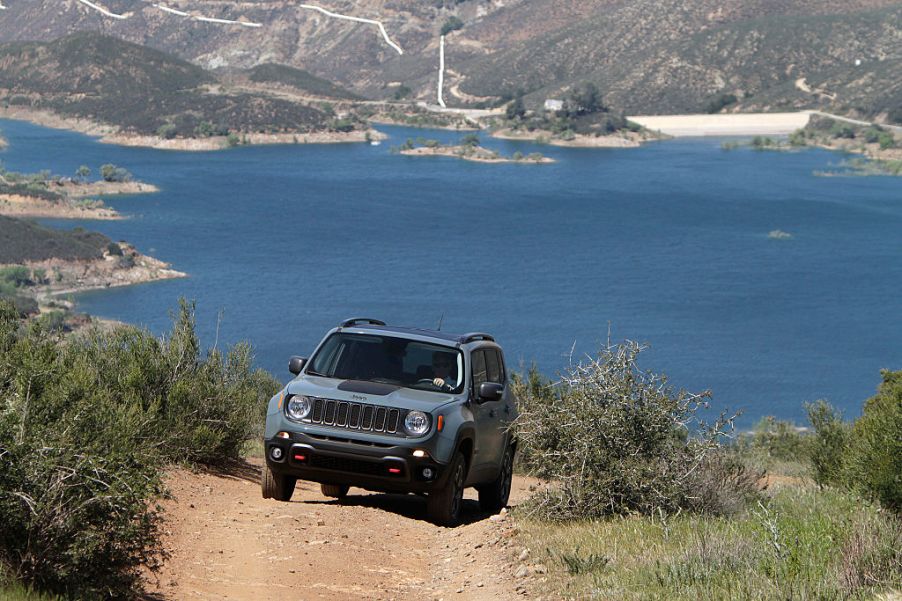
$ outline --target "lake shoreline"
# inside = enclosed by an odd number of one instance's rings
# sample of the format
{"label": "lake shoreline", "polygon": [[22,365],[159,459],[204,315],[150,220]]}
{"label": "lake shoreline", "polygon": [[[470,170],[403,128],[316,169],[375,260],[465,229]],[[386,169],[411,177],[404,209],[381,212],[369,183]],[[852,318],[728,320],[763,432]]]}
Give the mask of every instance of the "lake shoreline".
{"label": "lake shoreline", "polygon": [[159,188],[151,184],[136,181],[118,182],[97,181],[84,183],[71,180],[60,183],[50,182],[50,190],[63,196],[60,200],[52,200],[22,193],[0,193],[0,215],[16,218],[41,218],[108,221],[127,219],[113,208],[107,206],[100,200],[84,200],[88,197],[99,196],[133,195],[159,192]]}
{"label": "lake shoreline", "polygon": [[87,261],[81,260],[68,260],[56,258],[39,261],[27,261],[22,264],[31,269],[41,269],[54,275],[52,282],[35,287],[34,298],[42,305],[55,297],[95,290],[99,290],[188,277],[187,273],[172,269],[171,264],[139,252],[128,242],[117,243],[122,255],[106,252],[102,258]]}
{"label": "lake shoreline", "polygon": [[[225,150],[237,145],[230,143],[228,136],[213,136],[205,138],[177,138],[167,139],[154,135],[146,135],[124,132],[117,126],[82,118],[62,116],[48,110],[17,107],[0,107],[0,119],[20,120],[44,127],[74,131],[98,138],[103,143],[129,147],[143,147],[164,150],[191,151],[206,151]],[[326,131],[303,133],[279,133],[275,134],[259,133],[236,134],[240,138],[237,146],[270,145],[360,143],[384,139],[384,134],[371,128],[365,131],[337,132]]]}
{"label": "lake shoreline", "polygon": [[529,158],[525,156],[519,159],[501,156],[488,149],[478,146],[458,145],[454,146],[420,147],[402,149],[399,153],[406,156],[448,157],[475,162],[493,164],[543,164],[556,163],[555,159],[548,157],[541,157]]}
{"label": "lake shoreline", "polygon": [[613,134],[601,136],[591,136],[576,134],[571,139],[563,139],[555,136],[552,132],[545,130],[536,130],[523,132],[506,128],[490,132],[491,137],[510,141],[521,141],[562,147],[577,148],[639,148],[643,142],[658,139],[643,137],[636,134]]}

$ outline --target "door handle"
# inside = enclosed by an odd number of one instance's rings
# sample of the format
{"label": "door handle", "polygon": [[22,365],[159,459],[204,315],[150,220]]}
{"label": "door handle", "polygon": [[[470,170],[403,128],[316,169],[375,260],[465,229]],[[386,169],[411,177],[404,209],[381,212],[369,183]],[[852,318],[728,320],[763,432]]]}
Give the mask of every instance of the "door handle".
{"label": "door handle", "polygon": [[509,405],[505,405],[504,410],[506,414],[509,414],[510,412],[510,407]]}
{"label": "door handle", "polygon": [[496,413],[494,409],[490,409],[489,413],[489,417],[496,417]]}

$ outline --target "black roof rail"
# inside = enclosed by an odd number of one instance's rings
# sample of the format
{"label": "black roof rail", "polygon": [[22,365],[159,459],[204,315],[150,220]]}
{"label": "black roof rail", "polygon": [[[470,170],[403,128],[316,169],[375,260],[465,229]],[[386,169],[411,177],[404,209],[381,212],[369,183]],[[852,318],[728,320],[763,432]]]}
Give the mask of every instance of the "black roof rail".
{"label": "black roof rail", "polygon": [[360,317],[355,318],[347,319],[340,324],[341,327],[350,327],[355,326],[361,324],[366,324],[380,326],[386,326],[385,322],[376,319]]}
{"label": "black roof rail", "polygon": [[495,338],[489,334],[477,332],[473,332],[462,335],[459,339],[460,344],[465,344],[476,341],[484,341],[495,342]]}

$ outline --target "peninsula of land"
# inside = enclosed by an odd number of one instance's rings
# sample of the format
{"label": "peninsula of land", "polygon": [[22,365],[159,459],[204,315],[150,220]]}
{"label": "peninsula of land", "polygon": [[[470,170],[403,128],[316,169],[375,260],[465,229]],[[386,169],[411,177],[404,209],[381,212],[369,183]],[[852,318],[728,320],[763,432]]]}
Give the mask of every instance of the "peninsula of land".
{"label": "peninsula of land", "polygon": [[158,188],[154,185],[133,180],[127,170],[108,163],[100,168],[106,179],[91,182],[87,179],[90,169],[86,165],[80,168],[81,175],[73,177],[54,176],[47,172],[24,174],[13,172],[0,168],[0,215],[23,218],[39,218],[117,220],[123,217],[97,197],[102,196],[141,194],[157,192]]}

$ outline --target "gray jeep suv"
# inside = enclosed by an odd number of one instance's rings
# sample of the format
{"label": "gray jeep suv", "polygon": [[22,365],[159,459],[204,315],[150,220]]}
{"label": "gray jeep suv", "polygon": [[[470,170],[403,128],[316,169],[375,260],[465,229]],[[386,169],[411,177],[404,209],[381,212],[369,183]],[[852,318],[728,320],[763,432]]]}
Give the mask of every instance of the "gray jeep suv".
{"label": "gray jeep suv", "polygon": [[517,402],[509,384],[502,350],[487,333],[457,335],[439,331],[387,326],[381,320],[358,318],[345,321],[326,335],[309,360],[292,356],[288,369],[297,376],[269,401],[264,440],[266,463],[262,479],[263,497],[289,502],[298,479],[319,482],[324,495],[337,498],[347,496],[350,485],[374,491],[426,494],[429,516],[436,523],[449,526],[458,523],[464,488],[476,487],[482,510],[495,513],[508,503],[516,442],[508,427],[517,415]]}

